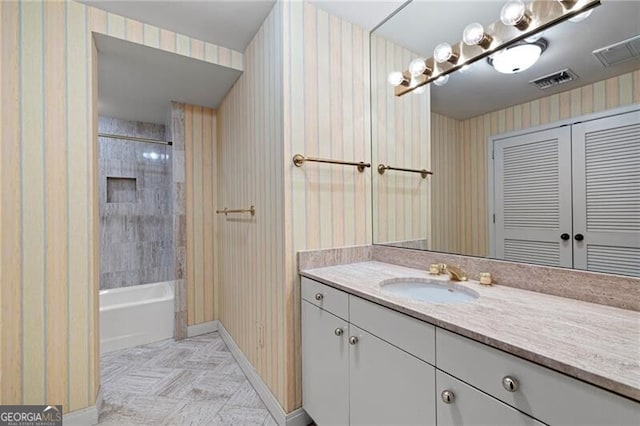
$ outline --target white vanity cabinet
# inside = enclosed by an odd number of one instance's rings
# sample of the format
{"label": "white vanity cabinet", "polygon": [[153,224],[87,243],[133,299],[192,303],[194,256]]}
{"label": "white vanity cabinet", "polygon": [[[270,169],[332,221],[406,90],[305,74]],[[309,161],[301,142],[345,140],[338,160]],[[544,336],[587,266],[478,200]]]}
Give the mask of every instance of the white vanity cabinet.
{"label": "white vanity cabinet", "polygon": [[[346,322],[326,309],[343,306],[333,289],[303,277],[302,326],[302,357],[303,407],[318,425],[435,425],[435,370],[434,366],[366,330],[380,330],[381,325],[400,320],[415,321],[419,334],[427,330],[427,336],[413,335],[415,339],[425,338],[430,340],[430,359],[435,357],[433,326],[421,322],[359,299],[362,303],[371,305],[372,311],[358,304],[359,309],[365,309],[359,317],[362,328]],[[379,308],[383,310],[383,315],[368,322],[368,315]],[[348,304],[354,297],[342,292]],[[323,305],[322,301],[333,301]]]}
{"label": "white vanity cabinet", "polygon": [[303,407],[318,425],[515,425],[640,425],[640,405],[636,402],[565,375],[347,293],[302,277],[302,353]]}

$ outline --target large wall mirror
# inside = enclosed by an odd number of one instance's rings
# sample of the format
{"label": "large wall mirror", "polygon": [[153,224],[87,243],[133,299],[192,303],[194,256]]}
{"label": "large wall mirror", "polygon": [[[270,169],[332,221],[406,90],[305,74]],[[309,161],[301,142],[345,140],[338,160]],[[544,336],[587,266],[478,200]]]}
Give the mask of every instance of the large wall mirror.
{"label": "large wall mirror", "polygon": [[412,59],[431,57],[438,43],[459,43],[466,26],[476,21],[487,28],[499,19],[504,1],[414,1],[406,4],[371,33],[372,149],[374,243],[395,246],[635,276],[640,276],[640,2],[609,0],[592,9],[590,15],[557,24],[521,42],[525,49],[498,53],[451,73],[447,81],[437,81],[398,98],[387,80],[392,71],[407,70]]}

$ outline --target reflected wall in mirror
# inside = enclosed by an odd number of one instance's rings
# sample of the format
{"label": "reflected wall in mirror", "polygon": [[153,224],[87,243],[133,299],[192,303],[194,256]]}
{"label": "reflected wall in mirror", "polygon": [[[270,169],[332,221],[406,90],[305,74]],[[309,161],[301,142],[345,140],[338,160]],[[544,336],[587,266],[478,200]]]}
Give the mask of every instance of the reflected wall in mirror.
{"label": "reflected wall in mirror", "polygon": [[[479,61],[463,70],[452,73],[446,85],[426,85],[424,92],[395,97],[387,78],[390,71],[408,69],[410,60],[432,56],[434,48],[441,42],[458,43],[467,24],[478,21],[486,28],[499,19],[503,1],[411,1],[371,34],[372,131],[374,243],[395,246],[640,276],[640,133],[640,2],[611,0],[593,9],[589,17],[579,22],[567,21],[545,30],[538,39],[525,42],[545,45],[541,55],[531,67],[507,74],[499,72],[488,59]],[[432,170],[434,174],[423,180],[419,174],[399,172],[376,173],[377,164]],[[536,86],[531,81],[561,72]],[[600,50],[626,40],[620,47]]]}

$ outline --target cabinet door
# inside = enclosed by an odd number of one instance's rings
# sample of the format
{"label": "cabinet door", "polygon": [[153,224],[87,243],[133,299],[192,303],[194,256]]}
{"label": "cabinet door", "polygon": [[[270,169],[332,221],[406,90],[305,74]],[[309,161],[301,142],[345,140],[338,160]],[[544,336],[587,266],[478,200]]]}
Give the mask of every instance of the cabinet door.
{"label": "cabinet door", "polygon": [[[573,126],[573,140],[574,252],[574,268],[600,272],[640,276],[640,111],[636,111],[577,124]],[[579,233],[583,238],[574,239]]]}
{"label": "cabinet door", "polygon": [[572,233],[571,176],[571,127],[561,127],[497,140],[494,146],[494,175],[495,246],[496,258],[511,261],[568,267],[572,266],[572,243],[570,237]]}
{"label": "cabinet door", "polygon": [[355,337],[359,340],[350,347],[350,425],[435,425],[435,368],[390,344],[350,324],[350,338]]}
{"label": "cabinet door", "polygon": [[302,305],[302,373],[303,407],[306,411],[318,425],[347,425],[349,420],[349,364],[347,339],[348,335],[348,324],[343,320],[303,300]]}
{"label": "cabinet door", "polygon": [[[543,426],[543,424],[509,406],[438,370],[436,374],[437,390],[437,426],[499,425],[512,426]],[[445,403],[444,392],[448,392],[449,399]]]}

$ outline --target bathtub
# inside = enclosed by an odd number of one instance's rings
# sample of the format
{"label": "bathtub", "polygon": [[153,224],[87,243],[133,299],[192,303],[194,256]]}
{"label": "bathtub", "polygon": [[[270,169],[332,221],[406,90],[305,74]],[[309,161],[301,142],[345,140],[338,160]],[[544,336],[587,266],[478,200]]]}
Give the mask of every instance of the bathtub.
{"label": "bathtub", "polygon": [[104,290],[99,292],[100,338],[100,354],[149,343],[173,337],[174,329],[174,282],[171,281]]}

